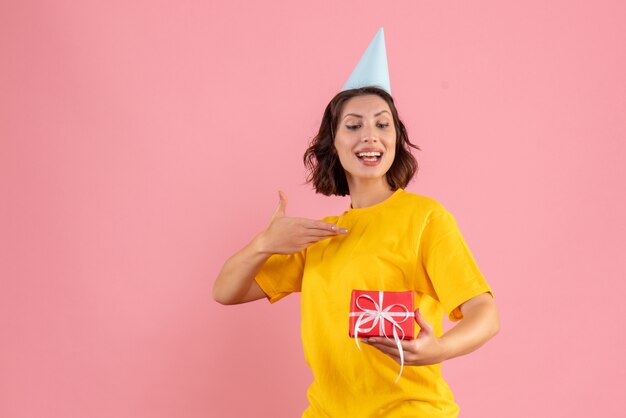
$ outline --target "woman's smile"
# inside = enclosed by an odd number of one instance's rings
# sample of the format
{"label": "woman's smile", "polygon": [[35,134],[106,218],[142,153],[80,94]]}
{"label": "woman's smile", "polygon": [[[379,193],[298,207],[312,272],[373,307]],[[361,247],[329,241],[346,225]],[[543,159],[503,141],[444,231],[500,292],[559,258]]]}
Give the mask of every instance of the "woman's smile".
{"label": "woman's smile", "polygon": [[384,151],[380,149],[372,148],[365,148],[360,150],[355,153],[356,157],[361,161],[361,163],[367,166],[374,166],[378,165],[381,161],[383,154],[384,156]]}

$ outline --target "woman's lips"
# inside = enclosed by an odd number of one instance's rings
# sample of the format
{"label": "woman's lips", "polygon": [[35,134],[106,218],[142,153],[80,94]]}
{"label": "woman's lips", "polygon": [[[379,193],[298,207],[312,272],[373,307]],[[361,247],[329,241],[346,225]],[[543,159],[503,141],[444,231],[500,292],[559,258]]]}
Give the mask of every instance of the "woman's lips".
{"label": "woman's lips", "polygon": [[355,154],[358,160],[363,164],[367,166],[374,166],[379,164],[383,156],[383,152],[376,150],[363,150],[356,153]]}

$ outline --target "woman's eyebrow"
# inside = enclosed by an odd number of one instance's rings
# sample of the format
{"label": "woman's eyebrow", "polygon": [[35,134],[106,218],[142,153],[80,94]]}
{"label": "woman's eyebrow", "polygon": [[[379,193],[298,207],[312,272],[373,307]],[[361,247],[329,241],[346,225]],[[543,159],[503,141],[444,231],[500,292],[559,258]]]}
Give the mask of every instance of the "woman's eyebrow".
{"label": "woman's eyebrow", "polygon": [[[346,114],[343,119],[347,118],[348,116],[352,116],[358,118],[363,118],[363,116],[358,114],[352,113],[348,113],[350,114]],[[383,111],[377,112],[375,115],[374,113],[374,117],[377,117],[384,113],[386,113],[390,114],[390,112],[386,110],[381,110]]]}

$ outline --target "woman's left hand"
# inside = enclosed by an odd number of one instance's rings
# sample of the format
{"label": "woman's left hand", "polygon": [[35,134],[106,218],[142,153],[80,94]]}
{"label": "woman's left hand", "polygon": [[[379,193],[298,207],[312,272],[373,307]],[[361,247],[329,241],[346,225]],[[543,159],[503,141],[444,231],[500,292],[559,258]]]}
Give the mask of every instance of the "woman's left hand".
{"label": "woman's left hand", "polygon": [[[404,365],[412,365],[419,366],[437,364],[447,359],[445,347],[441,339],[436,336],[433,328],[424,318],[418,310],[415,311],[415,320],[421,329],[416,338],[412,340],[402,340],[401,344],[403,348],[404,360]],[[376,348],[396,361],[400,364],[400,353],[394,340],[383,337],[371,337],[361,339],[361,341]]]}

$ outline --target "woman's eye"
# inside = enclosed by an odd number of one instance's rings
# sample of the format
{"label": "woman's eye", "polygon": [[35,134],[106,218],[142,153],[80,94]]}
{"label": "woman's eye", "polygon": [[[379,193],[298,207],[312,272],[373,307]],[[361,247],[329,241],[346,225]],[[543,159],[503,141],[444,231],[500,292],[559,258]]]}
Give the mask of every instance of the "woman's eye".
{"label": "woman's eye", "polygon": [[351,130],[355,130],[359,128],[361,126],[359,125],[346,125],[347,129]]}
{"label": "woman's eye", "polygon": [[378,128],[385,128],[389,126],[389,123],[379,123],[377,124]]}

